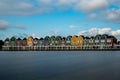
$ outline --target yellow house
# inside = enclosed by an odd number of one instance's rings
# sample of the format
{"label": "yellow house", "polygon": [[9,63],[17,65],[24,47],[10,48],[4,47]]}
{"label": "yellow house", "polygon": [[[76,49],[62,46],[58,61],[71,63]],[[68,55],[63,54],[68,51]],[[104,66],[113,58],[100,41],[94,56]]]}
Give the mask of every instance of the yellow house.
{"label": "yellow house", "polygon": [[71,45],[74,46],[78,46],[79,45],[79,41],[78,36],[74,35],[73,37],[72,35],[71,41]]}
{"label": "yellow house", "polygon": [[83,45],[83,41],[84,39],[82,35],[80,35],[79,37],[78,35],[79,45],[81,48]]}
{"label": "yellow house", "polygon": [[31,36],[27,38],[27,46],[32,47],[33,47],[33,37]]}

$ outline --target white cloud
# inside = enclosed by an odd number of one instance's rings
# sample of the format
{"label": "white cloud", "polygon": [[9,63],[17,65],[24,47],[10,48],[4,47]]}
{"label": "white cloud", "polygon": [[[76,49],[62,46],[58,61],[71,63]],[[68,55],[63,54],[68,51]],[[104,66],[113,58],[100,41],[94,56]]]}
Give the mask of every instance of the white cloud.
{"label": "white cloud", "polygon": [[69,28],[73,29],[78,27],[79,26],[71,25],[67,27],[69,27]]}
{"label": "white cloud", "polygon": [[116,36],[120,36],[120,30],[118,30],[110,32],[112,33],[112,35]]}
{"label": "white cloud", "polygon": [[93,28],[86,30],[81,31],[77,34],[79,35],[90,36],[94,36],[98,34],[107,34],[115,36],[116,38],[120,40],[120,29],[116,30],[112,30],[112,29],[108,27],[106,28]]}
{"label": "white cloud", "polygon": [[101,18],[103,15],[103,19],[105,19],[109,21],[120,22],[120,9],[111,9],[113,10],[109,10],[102,13]]}
{"label": "white cloud", "polygon": [[87,19],[96,19],[100,20],[107,21],[115,23],[120,23],[120,9],[113,9],[115,8],[109,10],[105,10],[99,13],[100,14],[93,13],[88,16]]}
{"label": "white cloud", "polygon": [[65,9],[63,10],[69,9],[76,10],[76,9],[80,11],[86,12],[90,12],[98,10],[104,9],[108,7],[108,1],[106,0],[98,0],[100,1],[96,0],[33,0],[35,1],[29,0],[0,0],[0,15],[23,15],[21,16],[28,15],[33,15],[42,13],[46,12],[50,12],[50,11],[58,9],[57,10]]}
{"label": "white cloud", "polygon": [[0,0],[0,15],[14,15],[12,16],[21,15],[30,15],[35,14],[41,12],[42,12],[42,10],[38,10],[36,6],[31,2],[29,1],[31,0]]}
{"label": "white cloud", "polygon": [[77,34],[80,35],[84,35],[88,36],[100,34],[109,34],[111,30],[111,28],[90,28],[92,29],[81,31]]}
{"label": "white cloud", "polygon": [[81,1],[77,4],[76,9],[82,10],[84,12],[92,12],[97,10],[101,10],[107,8],[108,7],[108,3],[107,0],[79,0]]}
{"label": "white cloud", "polygon": [[0,21],[0,30],[4,30],[8,28],[9,27],[9,23],[7,21],[1,20]]}
{"label": "white cloud", "polygon": [[21,25],[15,25],[15,26],[6,21],[2,20],[0,20],[0,30],[5,30],[9,28],[14,28],[21,29],[25,29],[25,27]]}

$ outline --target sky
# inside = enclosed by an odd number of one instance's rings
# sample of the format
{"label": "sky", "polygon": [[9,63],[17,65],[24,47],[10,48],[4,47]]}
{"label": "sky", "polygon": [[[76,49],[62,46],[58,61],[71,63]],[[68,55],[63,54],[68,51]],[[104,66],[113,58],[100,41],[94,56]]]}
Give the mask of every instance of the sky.
{"label": "sky", "polygon": [[0,0],[0,39],[2,39],[4,40],[5,38],[15,36],[17,39],[18,37],[22,38],[30,36],[37,37],[39,38],[42,37],[55,35],[56,36],[60,35],[60,36],[77,35],[94,36],[97,34],[107,34],[112,35],[118,38],[119,41],[120,39],[120,0]]}

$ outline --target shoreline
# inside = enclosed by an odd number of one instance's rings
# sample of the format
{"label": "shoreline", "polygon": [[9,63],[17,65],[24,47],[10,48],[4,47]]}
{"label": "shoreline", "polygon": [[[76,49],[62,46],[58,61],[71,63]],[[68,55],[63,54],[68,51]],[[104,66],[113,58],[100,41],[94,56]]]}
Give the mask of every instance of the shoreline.
{"label": "shoreline", "polygon": [[0,50],[1,51],[120,51],[120,49],[73,49],[75,50],[71,49],[44,49],[36,50],[30,49],[32,50]]}

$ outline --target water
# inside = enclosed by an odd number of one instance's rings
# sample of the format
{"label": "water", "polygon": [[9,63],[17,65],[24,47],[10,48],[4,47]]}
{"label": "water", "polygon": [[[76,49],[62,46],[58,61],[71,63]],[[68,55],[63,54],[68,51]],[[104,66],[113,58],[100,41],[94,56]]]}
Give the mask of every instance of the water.
{"label": "water", "polygon": [[0,52],[0,80],[120,80],[120,51],[37,51],[31,52],[33,51],[15,52],[6,52],[2,51],[4,52]]}

